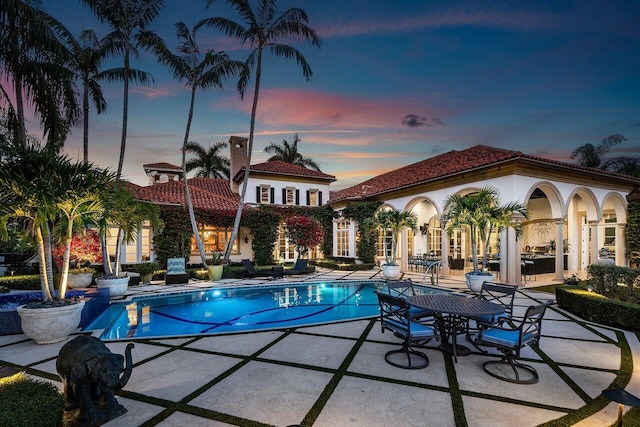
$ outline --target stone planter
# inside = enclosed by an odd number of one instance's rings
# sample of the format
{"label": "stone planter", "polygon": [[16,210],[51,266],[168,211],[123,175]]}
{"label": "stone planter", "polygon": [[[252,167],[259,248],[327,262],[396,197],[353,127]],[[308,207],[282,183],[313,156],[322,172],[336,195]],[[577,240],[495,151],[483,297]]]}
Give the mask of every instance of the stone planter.
{"label": "stone planter", "polygon": [[473,293],[479,294],[481,290],[482,286],[485,281],[489,282],[493,282],[495,278],[494,274],[481,272],[477,273],[469,272],[471,273],[465,273],[467,286]]}
{"label": "stone planter", "polygon": [[69,288],[74,288],[72,289],[81,288],[86,288],[90,286],[92,282],[93,278],[93,273],[77,273],[68,275],[68,280],[67,284]]}
{"label": "stone planter", "polygon": [[65,340],[71,333],[77,330],[81,320],[81,315],[85,304],[84,300],[77,303],[55,307],[39,308],[28,308],[24,305],[18,307],[17,311],[21,319],[21,326],[25,335],[32,339],[38,344],[49,344]]}
{"label": "stone planter", "polygon": [[126,277],[110,278],[107,279],[103,278],[97,278],[96,281],[97,288],[108,289],[110,298],[114,298],[122,296],[127,291],[129,281],[129,277],[125,276]]}
{"label": "stone planter", "polygon": [[401,274],[400,266],[396,265],[389,265],[383,264],[382,267],[383,276],[387,279],[393,280],[399,278]]}
{"label": "stone planter", "polygon": [[213,281],[217,281],[221,279],[223,272],[223,265],[207,265],[209,280]]}
{"label": "stone planter", "polygon": [[141,275],[141,283],[145,284],[149,284],[151,281],[153,277],[153,273],[149,273],[147,274]]}

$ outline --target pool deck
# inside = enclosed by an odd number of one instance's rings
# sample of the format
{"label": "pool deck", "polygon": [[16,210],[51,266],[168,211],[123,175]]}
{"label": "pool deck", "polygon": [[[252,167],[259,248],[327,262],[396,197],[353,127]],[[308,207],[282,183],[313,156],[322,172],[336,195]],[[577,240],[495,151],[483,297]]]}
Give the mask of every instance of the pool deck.
{"label": "pool deck", "polygon": [[[392,367],[384,362],[384,353],[399,346],[399,340],[389,332],[382,334],[377,320],[363,320],[283,330],[227,335],[135,340],[133,374],[118,399],[129,411],[106,426],[259,426],[263,425],[350,426],[534,426],[550,422],[554,425],[607,426],[616,422],[617,404],[604,402],[600,394],[619,376],[623,376],[622,356],[631,354],[633,360],[632,373],[624,389],[640,397],[640,344],[636,334],[581,321],[553,305],[546,311],[539,351],[527,348],[522,357],[537,369],[541,380],[535,385],[516,385],[492,378],[483,371],[482,363],[492,356],[474,352],[454,363],[452,357],[439,351],[434,340],[425,349],[431,365],[421,370],[405,370]],[[0,377],[21,370],[61,386],[55,371],[55,358],[64,342],[39,346],[23,335],[0,336]],[[319,269],[315,274],[287,277],[281,280],[223,280],[214,286],[327,280],[360,280],[379,278],[378,271],[347,272]],[[521,317],[527,306],[553,299],[554,295],[532,291],[531,287],[550,283],[550,279],[541,275],[518,290],[514,313]],[[210,288],[212,283],[195,281],[187,285],[169,286],[159,283],[129,288],[128,295]],[[466,292],[462,275],[439,279],[439,286]],[[112,351],[123,354],[127,341],[106,343]],[[407,273],[416,283],[424,283],[420,273]],[[564,418],[577,412],[585,414],[571,420]]]}

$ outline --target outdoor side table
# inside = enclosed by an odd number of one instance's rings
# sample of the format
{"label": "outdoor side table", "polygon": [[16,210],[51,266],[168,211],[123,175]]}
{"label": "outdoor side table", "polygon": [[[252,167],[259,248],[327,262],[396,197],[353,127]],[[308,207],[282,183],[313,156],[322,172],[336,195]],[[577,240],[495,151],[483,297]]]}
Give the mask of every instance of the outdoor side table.
{"label": "outdoor side table", "polygon": [[[470,298],[458,295],[444,294],[437,294],[435,295],[418,295],[407,298],[408,303],[413,306],[439,313],[440,321],[440,332],[442,341],[439,347],[442,351],[452,353],[455,361],[457,362],[457,355],[461,356],[470,354],[470,349],[461,345],[457,345],[456,340],[458,332],[458,326],[466,322],[462,318],[477,316],[488,316],[501,314],[505,312],[505,307],[488,301],[476,298]],[[451,343],[448,342],[451,336]],[[443,316],[444,313],[449,316]]]}

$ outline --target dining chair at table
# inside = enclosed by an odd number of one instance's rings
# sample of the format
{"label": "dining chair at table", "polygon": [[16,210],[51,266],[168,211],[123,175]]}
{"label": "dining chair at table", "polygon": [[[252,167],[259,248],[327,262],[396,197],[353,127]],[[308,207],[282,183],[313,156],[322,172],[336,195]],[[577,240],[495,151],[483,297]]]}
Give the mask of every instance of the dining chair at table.
{"label": "dining chair at table", "polygon": [[496,315],[492,315],[472,316],[468,317],[468,321],[474,321],[474,327],[469,322],[467,325],[467,336],[469,337],[472,332],[494,326],[499,326],[512,319],[514,302],[517,286],[484,281],[482,285],[478,298],[497,304],[502,305],[505,309],[504,313]]}
{"label": "dining chair at table", "polygon": [[[416,294],[413,281],[410,279],[406,279],[402,280],[387,280],[386,285],[389,295],[405,299],[408,297],[417,295]],[[409,310],[410,317],[415,320],[419,319],[423,322],[426,318],[431,317],[433,322],[434,315],[433,311],[412,306],[410,305]]]}
{"label": "dining chair at table", "polygon": [[522,320],[516,328],[508,325],[498,326],[479,330],[474,340],[477,345],[484,345],[497,348],[503,355],[500,360],[491,360],[483,363],[483,369],[491,376],[501,380],[519,384],[533,384],[538,382],[539,378],[537,371],[531,366],[518,361],[522,349],[528,346],[537,345],[540,341],[542,320],[548,303],[544,303],[528,307]]}
{"label": "dining chair at table", "polygon": [[394,335],[403,339],[402,348],[389,351],[385,354],[385,361],[391,365],[399,368],[408,369],[420,369],[429,366],[429,360],[426,354],[413,349],[413,345],[424,345],[436,336],[436,329],[431,326],[423,324],[412,319],[409,313],[409,304],[403,298],[390,295],[379,292],[376,292],[380,307],[380,319],[382,334],[387,330],[392,331]]}

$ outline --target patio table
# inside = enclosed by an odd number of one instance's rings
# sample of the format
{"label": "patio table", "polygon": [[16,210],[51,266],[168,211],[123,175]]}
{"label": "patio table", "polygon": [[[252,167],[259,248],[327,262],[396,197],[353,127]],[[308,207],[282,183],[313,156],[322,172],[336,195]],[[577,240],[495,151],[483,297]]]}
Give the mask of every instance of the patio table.
{"label": "patio table", "polygon": [[[505,307],[479,298],[470,298],[458,295],[440,294],[434,295],[417,295],[406,298],[409,305],[432,311],[436,313],[439,320],[439,328],[442,342],[439,346],[440,350],[452,353],[456,362],[458,355],[462,356],[470,354],[470,350],[467,346],[457,345],[456,340],[459,325],[466,323],[466,317],[488,316],[501,314],[505,312]],[[452,337],[451,342],[449,342],[449,337]]]}

